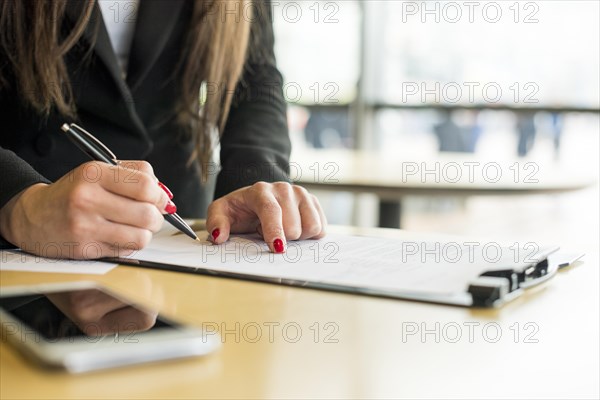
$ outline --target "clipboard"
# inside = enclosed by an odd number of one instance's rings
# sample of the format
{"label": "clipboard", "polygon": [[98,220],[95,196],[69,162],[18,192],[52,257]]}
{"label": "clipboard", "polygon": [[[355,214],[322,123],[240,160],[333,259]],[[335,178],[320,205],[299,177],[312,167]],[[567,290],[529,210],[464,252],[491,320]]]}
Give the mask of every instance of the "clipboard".
{"label": "clipboard", "polygon": [[[435,282],[436,291],[424,284],[409,285],[404,283],[395,286],[393,282],[387,282],[386,270],[378,271],[384,275],[376,281],[380,284],[373,284],[374,280],[359,276],[353,282],[343,275],[345,267],[337,268],[342,275],[325,277],[315,269],[308,263],[295,265],[265,265],[240,258],[236,264],[217,262],[213,259],[200,260],[202,249],[213,252],[220,248],[229,255],[236,256],[232,251],[204,242],[201,246],[196,260],[190,252],[196,245],[168,229],[158,233],[147,248],[129,257],[107,259],[120,264],[248,281],[344,293],[458,306],[492,308],[501,306],[522,295],[525,290],[543,283],[554,277],[560,269],[569,266],[583,255],[560,253],[557,246],[538,248],[535,253],[529,253],[527,258],[514,263],[500,262],[480,265],[474,259],[474,275],[470,276],[470,267],[463,264],[448,265],[444,272],[452,290],[445,290],[445,281]],[[343,240],[350,240],[355,252],[356,243],[364,243],[366,253],[370,247],[382,244],[393,247],[393,242],[404,243],[398,240],[359,236],[341,235]],[[387,259],[390,280],[416,276],[423,282],[423,269],[427,266],[410,265],[411,269],[403,275],[389,268],[396,261]],[[258,236],[242,235],[229,240],[234,243],[255,243],[260,254],[271,254]],[[459,278],[453,276],[453,267],[455,272],[461,269],[463,275]],[[318,241],[310,241],[299,246],[315,246]],[[407,266],[398,260],[399,269]],[[355,272],[352,267],[348,267],[349,274]],[[365,269],[360,265],[354,269]],[[439,275],[433,271],[435,279]],[[333,266],[324,264],[327,269]]]}

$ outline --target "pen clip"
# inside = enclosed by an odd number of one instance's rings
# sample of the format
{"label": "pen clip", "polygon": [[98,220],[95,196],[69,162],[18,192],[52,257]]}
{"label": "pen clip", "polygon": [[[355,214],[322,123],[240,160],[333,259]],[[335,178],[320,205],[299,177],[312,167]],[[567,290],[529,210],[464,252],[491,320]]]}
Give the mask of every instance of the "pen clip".
{"label": "pen clip", "polygon": [[98,151],[102,152],[109,158],[117,162],[117,158],[115,154],[98,139],[90,133],[81,127],[73,123],[68,125],[79,133],[92,145],[96,147]]}

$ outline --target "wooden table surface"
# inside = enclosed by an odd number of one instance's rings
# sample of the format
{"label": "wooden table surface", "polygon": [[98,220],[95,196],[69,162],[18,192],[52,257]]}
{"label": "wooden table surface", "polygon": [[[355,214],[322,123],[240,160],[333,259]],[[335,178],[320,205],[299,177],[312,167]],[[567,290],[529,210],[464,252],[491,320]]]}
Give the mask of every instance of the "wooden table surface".
{"label": "wooden table surface", "polygon": [[[14,272],[0,272],[0,286],[85,280],[95,280],[147,305],[158,307],[164,314],[200,327],[219,325],[224,343],[219,351],[207,357],[145,365],[75,376],[60,372],[47,372],[26,361],[6,343],[0,343],[0,394],[2,399],[25,398],[79,399],[90,398],[355,398],[481,398],[486,397],[599,398],[599,288],[598,257],[596,253],[587,255],[582,262],[561,272],[553,280],[498,310],[470,309],[334,293],[163,271],[120,266],[103,276]],[[374,229],[370,234],[402,237],[406,232]],[[410,336],[409,329],[417,328],[419,333]],[[337,232],[357,231],[335,227]]]}

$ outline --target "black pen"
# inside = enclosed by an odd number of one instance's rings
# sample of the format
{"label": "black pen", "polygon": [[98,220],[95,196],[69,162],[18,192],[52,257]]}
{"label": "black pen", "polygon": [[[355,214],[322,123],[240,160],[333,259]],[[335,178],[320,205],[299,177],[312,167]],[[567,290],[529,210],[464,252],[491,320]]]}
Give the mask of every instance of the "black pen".
{"label": "black pen", "polygon": [[[68,124],[66,123],[61,126],[61,129],[74,144],[94,160],[104,162],[113,165],[118,165],[117,157],[101,142],[91,134],[76,124]],[[164,218],[171,224],[183,233],[195,240],[200,241],[197,236],[188,224],[178,215],[176,213],[172,214],[164,214]]]}

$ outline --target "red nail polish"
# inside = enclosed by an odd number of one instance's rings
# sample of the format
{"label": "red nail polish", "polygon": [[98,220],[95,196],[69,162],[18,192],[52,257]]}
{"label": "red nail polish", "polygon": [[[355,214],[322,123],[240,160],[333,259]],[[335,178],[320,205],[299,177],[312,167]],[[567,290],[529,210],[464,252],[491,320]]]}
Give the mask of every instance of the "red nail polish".
{"label": "red nail polish", "polygon": [[177,209],[176,205],[171,201],[170,202],[170,199],[165,208],[165,210],[168,214],[172,214],[176,213]]}
{"label": "red nail polish", "polygon": [[212,237],[213,241],[216,241],[220,234],[220,230],[218,229],[214,229],[212,232]]}
{"label": "red nail polish", "polygon": [[284,251],[284,245],[282,240],[280,239],[275,239],[273,243],[273,246],[276,253],[283,253]]}
{"label": "red nail polish", "polygon": [[161,189],[168,195],[169,199],[173,199],[173,197],[174,197],[172,193],[163,183],[159,181],[158,184]]}

